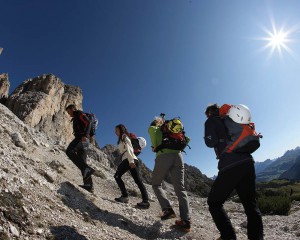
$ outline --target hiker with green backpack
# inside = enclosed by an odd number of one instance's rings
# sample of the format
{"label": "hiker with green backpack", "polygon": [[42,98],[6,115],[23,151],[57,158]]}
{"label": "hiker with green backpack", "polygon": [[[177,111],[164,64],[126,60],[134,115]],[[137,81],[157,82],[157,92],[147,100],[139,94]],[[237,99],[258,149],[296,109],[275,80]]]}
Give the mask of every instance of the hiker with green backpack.
{"label": "hiker with green backpack", "polygon": [[207,201],[211,215],[221,235],[217,240],[236,240],[236,234],[229,218],[224,210],[223,205],[232,192],[236,190],[247,215],[247,231],[248,239],[253,240],[263,240],[263,226],[261,213],[257,206],[256,200],[255,179],[255,172],[254,161],[251,153],[258,149],[260,145],[259,140],[262,136],[255,132],[254,124],[250,122],[251,118],[250,110],[245,105],[224,105],[220,108],[216,103],[207,107],[205,113],[207,117],[205,124],[205,135],[204,139],[207,146],[214,149],[218,160],[218,175],[213,184],[210,192]]}
{"label": "hiker with green backpack", "polygon": [[191,227],[190,220],[190,215],[188,198],[184,184],[184,161],[181,153],[187,145],[189,141],[189,138],[185,136],[182,123],[179,119],[174,119],[167,121],[164,118],[164,114],[161,114],[161,118],[157,118],[153,121],[148,129],[152,145],[152,151],[156,153],[155,164],[152,177],[152,186],[162,209],[161,220],[171,219],[176,217],[175,213],[162,187],[162,182],[170,173],[175,192],[179,202],[180,219],[175,221],[175,225],[185,232],[189,232]]}
{"label": "hiker with green backpack", "polygon": [[114,200],[118,201],[116,202],[128,203],[129,201],[128,197],[128,193],[124,183],[121,177],[129,170],[132,176],[140,191],[142,196],[142,202],[137,203],[137,207],[146,209],[150,207],[149,198],[147,191],[141,179],[139,167],[140,163],[136,156],[140,153],[141,148],[146,146],[146,141],[142,138],[137,138],[133,133],[128,133],[127,128],[122,124],[120,124],[115,127],[115,133],[118,138],[118,148],[121,154],[122,161],[119,165],[115,174],[114,177],[121,191],[122,195]]}

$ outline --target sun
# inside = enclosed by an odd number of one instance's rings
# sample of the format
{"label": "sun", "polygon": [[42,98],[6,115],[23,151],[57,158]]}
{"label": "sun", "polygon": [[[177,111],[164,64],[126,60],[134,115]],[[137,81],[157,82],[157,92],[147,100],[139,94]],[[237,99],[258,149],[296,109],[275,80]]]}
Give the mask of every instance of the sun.
{"label": "sun", "polygon": [[288,34],[286,32],[280,31],[279,32],[271,33],[271,35],[269,39],[269,43],[272,48],[277,48],[279,51],[282,48],[287,48],[286,44],[289,40],[288,38]]}
{"label": "sun", "polygon": [[267,41],[266,48],[271,48],[271,53],[273,54],[276,49],[281,56],[283,50],[288,51],[286,52],[291,52],[291,49],[290,49],[287,44],[292,40],[289,37],[289,32],[283,29],[277,30],[274,26],[273,31],[274,32],[268,31],[266,31],[268,35],[268,36],[263,38],[263,40]]}
{"label": "sun", "polygon": [[270,57],[276,53],[280,55],[282,57],[283,53],[286,52],[295,57],[295,54],[290,47],[291,43],[295,40],[291,38],[293,37],[292,36],[295,32],[299,31],[299,25],[294,26],[290,28],[286,29],[283,27],[279,28],[275,25],[275,21],[271,19],[272,26],[271,30],[264,27],[262,27],[263,31],[265,32],[266,36],[258,39],[266,42],[266,43],[262,48],[261,50],[265,50],[268,49],[270,50],[269,54],[269,58]]}

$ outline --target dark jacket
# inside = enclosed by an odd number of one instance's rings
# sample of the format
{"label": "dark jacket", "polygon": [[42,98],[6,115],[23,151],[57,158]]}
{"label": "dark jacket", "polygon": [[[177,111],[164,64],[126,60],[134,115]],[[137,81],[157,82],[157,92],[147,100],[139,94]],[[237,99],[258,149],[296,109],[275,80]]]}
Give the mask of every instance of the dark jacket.
{"label": "dark jacket", "polygon": [[74,116],[72,120],[73,124],[73,133],[75,137],[75,138],[79,138],[84,137],[84,136],[89,138],[90,137],[91,123],[88,117],[82,111],[76,110],[78,111],[74,111]]}
{"label": "dark jacket", "polygon": [[211,116],[206,120],[205,125],[205,143],[209,148],[214,148],[218,159],[219,159],[218,168],[220,171],[224,171],[232,167],[248,162],[254,162],[252,155],[248,153],[228,153],[224,152],[225,147],[226,149],[228,139],[227,130],[224,124],[222,119],[218,116]]}

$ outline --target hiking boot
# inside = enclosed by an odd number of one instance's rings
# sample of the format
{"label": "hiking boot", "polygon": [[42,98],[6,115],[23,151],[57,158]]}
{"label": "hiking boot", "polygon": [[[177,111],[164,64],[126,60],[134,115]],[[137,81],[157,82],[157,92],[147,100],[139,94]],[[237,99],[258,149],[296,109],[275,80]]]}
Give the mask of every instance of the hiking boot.
{"label": "hiking boot", "polygon": [[161,217],[161,220],[165,220],[173,218],[177,217],[176,216],[176,215],[172,208],[165,208],[167,209],[163,209]]}
{"label": "hiking boot", "polygon": [[139,203],[138,202],[136,206],[140,208],[148,209],[150,207],[150,203],[147,201],[143,201]]}
{"label": "hiking boot", "polygon": [[85,184],[83,185],[79,185],[79,187],[80,187],[92,193],[93,193],[94,190],[93,185],[89,184]]}
{"label": "hiking boot", "polygon": [[191,229],[190,222],[191,221],[185,220],[176,220],[175,223],[176,226],[179,227],[180,230],[184,232],[190,232],[190,227]]}
{"label": "hiking boot", "polygon": [[128,203],[129,201],[128,197],[120,196],[122,197],[116,198],[115,197],[115,201],[123,203]]}
{"label": "hiking boot", "polygon": [[86,167],[88,168],[85,168],[83,175],[83,179],[84,181],[90,178],[95,171],[95,170],[90,167]]}

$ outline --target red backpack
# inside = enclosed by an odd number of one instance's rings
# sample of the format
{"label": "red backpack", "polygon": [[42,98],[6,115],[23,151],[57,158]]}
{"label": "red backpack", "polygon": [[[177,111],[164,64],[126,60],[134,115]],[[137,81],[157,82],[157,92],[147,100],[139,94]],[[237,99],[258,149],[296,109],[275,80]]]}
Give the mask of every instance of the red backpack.
{"label": "red backpack", "polygon": [[142,149],[139,143],[139,141],[135,134],[133,133],[129,133],[129,137],[131,141],[134,151],[134,153],[137,157],[141,152],[141,148]]}
{"label": "red backpack", "polygon": [[260,146],[260,138],[262,138],[261,134],[256,133],[254,123],[245,124],[241,124],[234,122],[231,118],[227,117],[224,120],[225,127],[227,128],[228,137],[229,137],[227,141],[227,146],[224,151],[228,153],[235,152],[248,153],[252,153],[257,150]]}
{"label": "red backpack", "polygon": [[254,123],[244,124],[240,124],[235,122],[230,118],[226,115],[231,107],[232,106],[228,104],[224,104],[220,109],[219,111],[220,115],[223,119],[223,121],[227,130],[228,137],[227,142],[227,146],[223,152],[231,153],[232,152],[248,153],[252,153],[257,150],[260,146],[260,138],[262,138],[262,135],[257,133],[255,130],[255,125]]}

